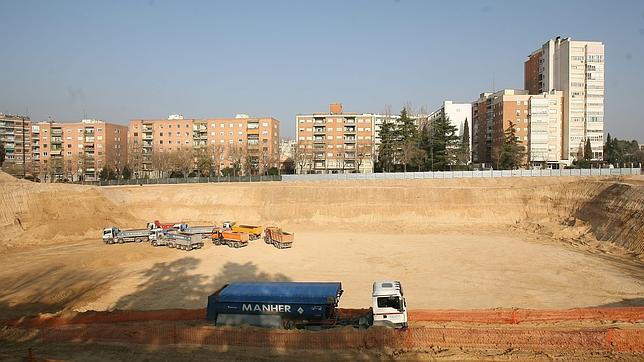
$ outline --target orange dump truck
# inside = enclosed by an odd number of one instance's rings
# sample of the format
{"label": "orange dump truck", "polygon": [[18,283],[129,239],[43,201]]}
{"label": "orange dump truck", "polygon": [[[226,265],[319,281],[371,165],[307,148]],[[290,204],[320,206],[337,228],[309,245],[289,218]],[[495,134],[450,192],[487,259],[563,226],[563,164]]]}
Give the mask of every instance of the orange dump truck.
{"label": "orange dump truck", "polygon": [[255,240],[260,239],[263,231],[261,226],[236,224],[236,222],[226,222],[222,225],[224,229],[229,229],[234,232],[245,233],[249,234],[250,240]]}
{"label": "orange dump truck", "polygon": [[231,231],[232,230],[223,230],[217,228],[213,230],[212,237],[213,243],[216,245],[227,245],[230,247],[238,248],[242,247],[247,246],[250,238],[248,233]]}
{"label": "orange dump truck", "polygon": [[283,231],[281,228],[275,227],[267,227],[264,231],[264,239],[267,244],[271,244],[279,249],[291,248],[294,240],[294,234]]}

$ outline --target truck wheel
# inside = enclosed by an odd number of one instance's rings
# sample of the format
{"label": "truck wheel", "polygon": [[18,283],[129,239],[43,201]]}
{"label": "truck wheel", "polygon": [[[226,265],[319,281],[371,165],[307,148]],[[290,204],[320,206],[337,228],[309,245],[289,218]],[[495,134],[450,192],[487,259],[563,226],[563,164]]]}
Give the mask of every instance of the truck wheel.
{"label": "truck wheel", "polygon": [[152,244],[152,246],[157,247],[157,245],[156,241],[154,241],[150,244]]}
{"label": "truck wheel", "polygon": [[118,243],[121,244],[125,243],[124,242],[124,240],[122,239],[118,239]]}
{"label": "truck wheel", "polygon": [[295,327],[295,322],[292,320],[285,320],[283,323],[283,325],[284,329],[289,330],[294,329]]}

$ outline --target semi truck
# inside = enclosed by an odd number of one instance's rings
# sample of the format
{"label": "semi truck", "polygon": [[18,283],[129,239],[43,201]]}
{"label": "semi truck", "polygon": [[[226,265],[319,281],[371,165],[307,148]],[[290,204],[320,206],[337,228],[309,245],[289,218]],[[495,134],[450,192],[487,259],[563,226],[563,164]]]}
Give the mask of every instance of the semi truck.
{"label": "semi truck", "polygon": [[207,319],[218,325],[250,325],[264,327],[291,329],[320,329],[341,326],[350,326],[366,328],[372,325],[400,328],[407,328],[407,307],[401,284],[397,281],[375,281],[372,287],[372,307],[361,314],[352,316],[344,315],[338,311],[339,300],[343,292],[341,282],[234,282],[226,285],[208,297]]}
{"label": "semi truck", "polygon": [[171,248],[176,248],[180,250],[190,251],[190,250],[202,248],[204,244],[201,236],[196,234],[191,235],[173,232],[157,229],[150,232],[149,239],[152,246],[167,246]]}
{"label": "semi truck", "polygon": [[261,226],[249,225],[239,225],[235,222],[228,221],[223,223],[223,229],[228,229],[234,232],[244,233],[248,233],[250,240],[255,240],[260,239],[263,231]]}
{"label": "semi truck", "polygon": [[250,237],[248,233],[240,232],[235,232],[230,230],[224,229],[215,228],[212,232],[212,240],[215,245],[228,245],[229,247],[238,248],[242,247],[247,246],[249,241]]}
{"label": "semi truck", "polygon": [[294,234],[283,231],[281,228],[269,226],[264,231],[264,239],[267,244],[271,244],[277,248],[282,249],[291,248],[294,240]]}
{"label": "semi truck", "polygon": [[107,244],[121,243],[130,242],[140,242],[149,240],[149,235],[151,231],[149,228],[143,229],[136,229],[122,230],[117,227],[109,227],[103,229],[102,240]]}

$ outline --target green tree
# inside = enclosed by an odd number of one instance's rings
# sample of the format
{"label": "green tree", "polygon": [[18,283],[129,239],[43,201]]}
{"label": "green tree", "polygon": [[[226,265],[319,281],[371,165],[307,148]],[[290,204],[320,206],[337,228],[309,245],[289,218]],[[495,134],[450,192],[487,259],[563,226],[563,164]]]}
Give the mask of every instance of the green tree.
{"label": "green tree", "polygon": [[5,159],[6,153],[4,145],[4,143],[0,142],[0,165],[1,167]]}
{"label": "green tree", "polygon": [[459,164],[464,165],[468,165],[470,161],[471,157],[470,147],[469,124],[466,118],[463,126],[463,130],[459,144],[457,155],[457,160]]}
{"label": "green tree", "polygon": [[131,177],[131,171],[130,169],[127,165],[123,167],[122,174],[123,179],[129,180]]}
{"label": "green tree", "polygon": [[103,167],[99,173],[99,179],[103,181],[108,180],[109,178],[110,171],[109,170],[107,167]]}
{"label": "green tree", "polygon": [[448,118],[443,116],[434,120],[427,126],[423,130],[421,136],[421,148],[425,150],[427,158],[427,169],[432,171],[443,170],[447,170],[454,162],[454,155],[458,146],[459,136],[456,134],[457,128],[451,124]]}
{"label": "green tree", "polygon": [[397,159],[402,165],[405,172],[407,171],[408,166],[414,167],[419,166],[420,162],[423,158],[424,151],[420,149],[419,135],[418,128],[414,120],[409,117],[407,108],[404,106],[397,121],[395,131],[395,146]]}
{"label": "green tree", "polygon": [[584,146],[583,159],[587,161],[590,161],[593,157],[593,153],[590,141],[591,140],[587,138]]}
{"label": "green tree", "polygon": [[511,121],[504,134],[503,144],[500,151],[498,168],[503,169],[516,169],[522,164],[525,153],[525,147],[521,143],[516,134],[515,124]]}
{"label": "green tree", "polygon": [[615,154],[614,156],[613,142],[610,133],[608,133],[605,144],[604,143],[603,157],[604,161],[608,163],[612,163],[614,162]]}
{"label": "green tree", "polygon": [[378,162],[384,172],[390,172],[395,162],[397,140],[396,139],[396,134],[394,124],[389,119],[385,119],[381,126],[380,134],[381,142],[378,153]]}

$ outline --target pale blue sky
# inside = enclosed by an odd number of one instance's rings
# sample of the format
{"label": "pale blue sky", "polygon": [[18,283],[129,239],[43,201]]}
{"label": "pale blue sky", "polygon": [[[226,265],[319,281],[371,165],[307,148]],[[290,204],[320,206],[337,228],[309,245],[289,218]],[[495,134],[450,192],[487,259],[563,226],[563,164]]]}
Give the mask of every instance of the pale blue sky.
{"label": "pale blue sky", "polygon": [[549,39],[558,35],[575,39],[604,41],[606,48],[606,131],[621,138],[635,138],[644,142],[642,107],[644,100],[644,1],[227,1],[0,1],[0,112],[27,113],[35,120],[53,119],[74,122],[86,116],[124,124],[131,118],[162,118],[173,112],[190,117],[228,117],[238,113],[277,117],[282,123],[282,136],[294,136],[294,114],[325,111],[331,102],[342,102],[346,111],[380,112],[389,104],[396,113],[406,102],[433,111],[444,99],[471,102],[482,92],[491,90],[494,78],[495,88],[523,88],[523,62],[528,54]]}

